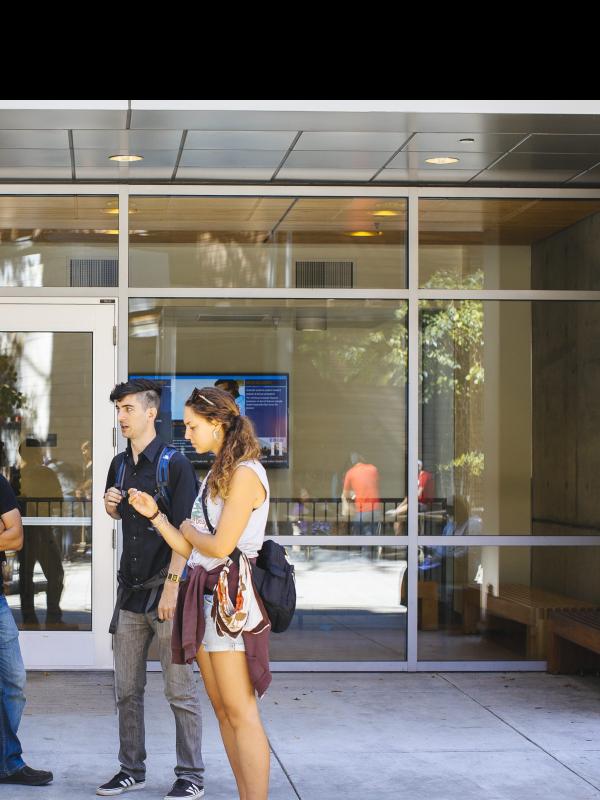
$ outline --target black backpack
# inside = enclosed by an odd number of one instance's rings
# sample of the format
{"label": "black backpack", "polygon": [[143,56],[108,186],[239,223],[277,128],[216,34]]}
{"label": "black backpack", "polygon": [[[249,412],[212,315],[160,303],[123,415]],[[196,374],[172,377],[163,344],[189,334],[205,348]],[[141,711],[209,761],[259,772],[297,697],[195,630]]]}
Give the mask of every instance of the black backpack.
{"label": "black backpack", "polygon": [[[174,448],[165,444],[162,448],[156,467],[156,478],[157,490],[153,497],[159,507],[162,505],[161,511],[164,511],[169,518],[171,514],[171,495],[168,484],[169,478],[169,467],[171,459],[178,451]],[[119,461],[116,468],[115,486],[122,491],[125,476],[126,462],[126,452],[118,453]]]}
{"label": "black backpack", "polygon": [[[285,547],[272,540],[265,540],[258,554],[256,564],[252,566],[252,576],[254,585],[264,605],[271,624],[271,630],[275,633],[283,632],[289,627],[296,609],[295,567],[288,562]],[[215,530],[209,519],[206,501],[208,489],[208,480],[206,480],[201,497],[203,512],[208,529],[213,535]],[[241,551],[236,547],[229,557],[238,565]]]}
{"label": "black backpack", "polygon": [[256,563],[251,570],[255,587],[263,602],[271,623],[271,630],[276,633],[284,632],[290,625],[295,611],[296,603],[295,572],[294,566],[288,562],[285,548],[280,544],[272,540],[266,540],[259,551]]}

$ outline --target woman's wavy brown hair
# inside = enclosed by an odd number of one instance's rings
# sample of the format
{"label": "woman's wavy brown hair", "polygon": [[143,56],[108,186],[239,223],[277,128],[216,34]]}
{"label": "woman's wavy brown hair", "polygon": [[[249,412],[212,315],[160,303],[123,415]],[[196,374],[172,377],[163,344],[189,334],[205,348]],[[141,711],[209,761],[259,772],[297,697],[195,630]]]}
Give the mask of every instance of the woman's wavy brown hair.
{"label": "woman's wavy brown hair", "polygon": [[184,404],[197,414],[210,421],[217,421],[223,426],[224,441],[212,467],[208,482],[209,497],[214,498],[218,495],[224,499],[228,497],[229,489],[234,470],[241,461],[260,458],[261,450],[252,422],[248,417],[241,414],[235,400],[229,392],[215,387],[205,387],[200,389],[196,388]]}

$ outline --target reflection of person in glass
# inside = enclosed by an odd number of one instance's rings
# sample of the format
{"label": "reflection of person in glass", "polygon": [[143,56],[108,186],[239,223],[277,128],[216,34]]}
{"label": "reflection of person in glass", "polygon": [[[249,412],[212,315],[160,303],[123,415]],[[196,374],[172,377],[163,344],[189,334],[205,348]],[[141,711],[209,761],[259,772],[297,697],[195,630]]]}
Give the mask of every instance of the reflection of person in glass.
{"label": "reflection of person in glass", "polygon": [[352,528],[352,535],[372,536],[379,533],[381,518],[381,509],[379,489],[379,474],[376,466],[366,462],[365,457],[358,453],[351,453],[352,466],[346,473],[344,480],[342,496],[343,500],[354,503],[354,508]]}
{"label": "reflection of person in glass", "polygon": [[[22,619],[25,626],[35,626],[39,624],[35,609],[35,597],[33,576],[35,565],[38,561],[45,575],[47,584],[46,592],[47,596],[46,625],[55,627],[62,625],[62,614],[60,603],[64,582],[64,573],[60,550],[55,537],[54,528],[49,525],[27,525],[25,530],[23,547],[19,554],[19,579]],[[62,503],[51,500],[60,501],[63,495],[59,480],[53,470],[44,465],[41,445],[37,439],[27,439],[19,448],[22,464],[20,475],[20,491],[26,516],[38,517],[60,515]]]}
{"label": "reflection of person in glass", "polygon": [[[434,497],[434,478],[432,473],[424,469],[422,460],[418,460],[418,488],[417,497],[419,505],[419,511],[425,511],[430,510]],[[401,533],[408,513],[408,499],[406,496],[398,506],[387,513],[389,515],[395,517],[394,527],[394,531],[397,535]]]}
{"label": "reflection of person in glass", "polygon": [[239,390],[239,383],[236,379],[220,378],[215,381],[215,387],[228,392],[235,400],[241,413],[244,413],[244,399]]}
{"label": "reflection of person in glass", "polygon": [[89,440],[83,442],[81,446],[82,463],[81,470],[81,480],[76,487],[75,494],[78,498],[87,499],[91,498],[92,486],[92,465],[91,444]]}

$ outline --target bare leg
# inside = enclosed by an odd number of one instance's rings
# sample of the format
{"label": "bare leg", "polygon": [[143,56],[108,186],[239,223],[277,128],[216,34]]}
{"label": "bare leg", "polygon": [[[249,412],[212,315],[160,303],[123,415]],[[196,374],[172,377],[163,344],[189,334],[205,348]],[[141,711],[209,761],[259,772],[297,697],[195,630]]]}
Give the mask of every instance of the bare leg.
{"label": "bare leg", "polygon": [[268,794],[270,762],[269,744],[261,722],[254,691],[249,676],[245,652],[229,652],[209,653],[216,682],[228,720],[234,733],[243,782],[246,792],[244,800],[267,800]]}
{"label": "bare leg", "polygon": [[245,789],[234,731],[229,722],[216,680],[209,655],[205,651],[204,646],[201,646],[197,654],[196,659],[202,674],[204,685],[218,720],[223,743],[237,784],[240,800],[247,800],[247,795]]}

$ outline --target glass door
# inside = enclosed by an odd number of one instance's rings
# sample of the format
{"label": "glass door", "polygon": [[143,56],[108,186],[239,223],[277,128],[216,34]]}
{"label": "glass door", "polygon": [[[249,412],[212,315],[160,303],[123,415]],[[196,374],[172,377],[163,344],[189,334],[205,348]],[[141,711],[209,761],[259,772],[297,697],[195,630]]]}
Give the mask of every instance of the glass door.
{"label": "glass door", "polygon": [[18,499],[24,526],[24,544],[20,552],[9,553],[4,578],[6,597],[21,631],[20,642],[27,668],[110,668],[113,662],[108,628],[114,596],[115,560],[113,522],[105,513],[102,498],[106,472],[113,453],[114,410],[107,397],[115,381],[116,348],[114,344],[115,302],[89,298],[39,300],[9,298],[0,301],[0,472],[9,480]]}

